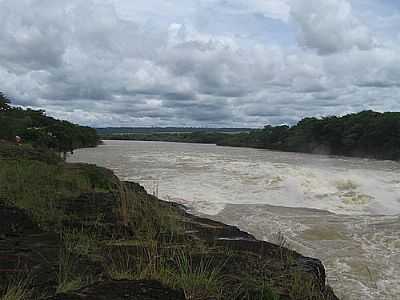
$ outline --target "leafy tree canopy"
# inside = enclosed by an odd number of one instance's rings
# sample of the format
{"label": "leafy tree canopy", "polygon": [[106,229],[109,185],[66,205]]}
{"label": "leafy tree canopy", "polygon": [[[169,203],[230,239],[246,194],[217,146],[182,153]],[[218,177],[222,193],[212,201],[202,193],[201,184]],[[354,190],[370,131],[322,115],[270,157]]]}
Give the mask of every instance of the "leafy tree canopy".
{"label": "leafy tree canopy", "polygon": [[62,121],[46,116],[43,110],[24,109],[16,107],[11,107],[9,99],[2,93],[0,93],[0,139],[14,141],[16,136],[20,136],[24,142],[30,143],[37,147],[44,147],[53,149],[60,152],[64,152],[71,151],[78,148],[94,146],[99,143],[99,137],[94,129],[77,125],[66,121]]}
{"label": "leafy tree canopy", "polygon": [[4,93],[0,92],[0,111],[10,110],[10,106],[8,105],[10,102],[10,101]]}

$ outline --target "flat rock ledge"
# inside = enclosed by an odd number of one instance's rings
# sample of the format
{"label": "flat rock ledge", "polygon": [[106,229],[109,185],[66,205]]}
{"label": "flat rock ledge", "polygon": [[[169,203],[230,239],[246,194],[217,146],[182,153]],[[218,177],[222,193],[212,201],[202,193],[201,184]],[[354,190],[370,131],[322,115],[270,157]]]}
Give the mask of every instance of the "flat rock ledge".
{"label": "flat rock ledge", "polygon": [[108,281],[106,282],[98,282],[74,292],[66,294],[59,294],[46,300],[109,300],[111,299],[116,300],[186,300],[183,292],[179,290],[175,290],[165,287],[156,281]]}

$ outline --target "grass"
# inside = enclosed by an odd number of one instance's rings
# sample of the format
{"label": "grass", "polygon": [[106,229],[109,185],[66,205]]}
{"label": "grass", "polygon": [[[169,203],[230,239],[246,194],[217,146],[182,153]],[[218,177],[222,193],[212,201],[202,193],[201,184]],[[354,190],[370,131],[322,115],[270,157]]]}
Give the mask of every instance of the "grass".
{"label": "grass", "polygon": [[[108,274],[112,279],[117,280],[133,280],[150,279],[149,273],[150,265],[155,265],[156,256],[146,255],[143,253],[136,253],[134,254],[128,250],[130,249],[123,246],[119,246],[118,248],[112,248],[112,253],[109,253],[107,263],[105,267]],[[143,251],[151,251],[147,249],[149,248],[144,248]]]}
{"label": "grass", "polygon": [[90,282],[89,278],[82,275],[77,271],[77,266],[76,257],[72,253],[65,249],[61,249],[60,251],[58,268],[56,276],[57,280],[57,288],[56,293],[65,293],[71,291],[76,290],[82,287]]}
{"label": "grass", "polygon": [[289,289],[289,293],[290,299],[295,300],[311,300],[324,299],[323,295],[321,294],[320,290],[316,285],[315,281],[310,278],[305,278],[304,274],[299,272],[295,272],[291,275]]}
{"label": "grass", "polygon": [[281,259],[281,261],[287,260],[286,254],[284,254],[288,251],[286,249],[288,246],[288,242],[286,238],[282,232],[280,231],[279,231],[272,236],[273,243],[277,244],[279,246],[279,250]]}
{"label": "grass", "polygon": [[[211,260],[202,259],[195,263],[189,251],[180,249],[188,245],[187,240],[180,240],[185,230],[182,219],[182,215],[173,206],[160,202],[154,196],[151,200],[146,193],[142,199],[140,193],[131,194],[124,189],[123,197],[129,199],[126,206],[127,212],[122,213],[128,216],[128,222],[135,234],[136,241],[141,241],[136,244],[123,246],[123,242],[117,240],[116,244],[122,246],[111,251],[106,266],[108,275],[113,279],[119,280],[124,279],[132,280],[149,279],[161,281],[164,285],[174,288],[179,288],[184,291],[187,299],[201,300],[206,299],[221,299],[223,283],[219,275],[220,268],[213,266]],[[134,253],[132,253],[132,249],[136,249]]]}
{"label": "grass", "polygon": [[63,229],[60,233],[61,239],[63,242],[65,249],[70,252],[83,256],[88,256],[99,249],[99,239],[98,235],[94,232],[88,231],[81,227],[80,229],[74,228],[67,228]]}
{"label": "grass", "polygon": [[27,300],[31,299],[32,291],[31,287],[30,289],[31,279],[27,276],[16,276],[10,280],[4,292],[0,297],[1,300]]}
{"label": "grass", "polygon": [[161,282],[165,285],[172,288],[178,288],[183,290],[187,299],[199,300],[212,299],[222,299],[223,286],[223,282],[221,274],[221,267],[213,265],[212,259],[206,259],[202,258],[196,262],[189,252],[183,250],[169,249],[165,252],[155,244],[151,247],[146,247],[134,253],[127,248],[122,247],[114,249],[110,252],[109,259],[106,264],[108,276],[115,280],[157,280]]}
{"label": "grass", "polygon": [[287,239],[284,234],[280,231],[276,232],[278,233],[273,234],[272,238],[272,242],[279,246],[279,252],[281,261],[286,268],[290,267],[294,262],[295,258],[292,253],[290,249],[290,245]]}
{"label": "grass", "polygon": [[116,187],[116,180],[109,172],[97,167],[88,165],[85,166],[81,165],[77,166],[64,164],[63,163],[51,164],[42,161],[25,159],[0,159],[0,199],[3,204],[12,205],[20,208],[29,210],[32,214],[35,221],[44,229],[51,229],[55,226],[59,226],[66,217],[59,200],[76,198],[82,193],[86,193],[104,191],[108,191]]}
{"label": "grass", "polygon": [[120,249],[113,249],[113,253],[109,253],[105,266],[106,271],[109,277],[114,280],[133,280],[137,279],[136,265],[134,257],[125,249],[121,247]]}
{"label": "grass", "polygon": [[278,233],[273,234],[272,238],[272,242],[276,244],[281,248],[287,248],[288,246],[288,241],[284,234],[280,231],[276,232]]}
{"label": "grass", "polygon": [[279,300],[280,298],[275,289],[276,287],[275,281],[276,279],[265,267],[264,262],[262,257],[254,256],[255,261],[253,261],[254,267],[253,267],[257,274],[244,273],[240,273],[236,275],[232,275],[227,278],[230,282],[230,286],[234,287],[231,292],[231,297],[228,299],[237,300]]}
{"label": "grass", "polygon": [[264,282],[262,282],[262,283],[259,287],[259,295],[257,299],[258,300],[279,300],[280,297],[275,293],[271,287],[271,285]]}
{"label": "grass", "polygon": [[153,245],[148,245],[148,244],[131,248],[124,246],[119,246],[116,248],[111,248],[105,265],[108,276],[115,280],[158,280],[167,284],[171,274],[170,266],[167,264],[168,256],[161,252],[156,243],[151,244]]}
{"label": "grass", "polygon": [[167,204],[162,203],[156,198],[149,199],[149,195],[144,195],[144,198],[140,198],[141,194],[128,193],[127,197],[131,200],[128,201],[128,222],[135,234],[137,239],[144,241],[155,241],[153,240],[161,241],[166,244],[174,242],[177,238],[182,237],[185,230],[182,220],[182,217],[175,208]]}
{"label": "grass", "polygon": [[177,288],[181,288],[184,292],[187,299],[205,300],[208,299],[221,299],[223,291],[223,281],[221,271],[221,266],[214,266],[214,263],[212,259],[205,259],[203,256],[196,264],[193,257],[189,254],[182,251],[178,251],[174,258],[176,268],[172,275],[172,285]]}
{"label": "grass", "polygon": [[271,282],[266,278],[261,279],[247,278],[240,278],[240,283],[236,291],[233,299],[242,300],[279,300],[280,298],[274,291],[271,286],[272,286],[272,282]]}

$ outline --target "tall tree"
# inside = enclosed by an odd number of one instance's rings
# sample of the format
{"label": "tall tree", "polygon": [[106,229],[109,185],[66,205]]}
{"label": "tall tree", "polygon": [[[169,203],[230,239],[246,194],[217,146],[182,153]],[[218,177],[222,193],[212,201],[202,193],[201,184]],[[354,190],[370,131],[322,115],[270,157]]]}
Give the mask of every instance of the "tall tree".
{"label": "tall tree", "polygon": [[0,92],[0,112],[3,111],[9,110],[10,108],[10,106],[8,104],[11,102],[10,101],[6,95],[4,93]]}

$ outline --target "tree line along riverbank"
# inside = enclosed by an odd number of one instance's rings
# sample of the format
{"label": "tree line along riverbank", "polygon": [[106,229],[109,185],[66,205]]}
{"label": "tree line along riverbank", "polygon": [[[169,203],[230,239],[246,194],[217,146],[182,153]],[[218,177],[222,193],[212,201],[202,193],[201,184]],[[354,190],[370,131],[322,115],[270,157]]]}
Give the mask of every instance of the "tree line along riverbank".
{"label": "tree line along riverbank", "polygon": [[113,134],[105,134],[100,130],[102,139],[158,141],[215,144],[222,146],[249,147],[282,151],[321,154],[392,160],[400,160],[400,113],[396,112],[381,113],[372,111],[363,111],[358,113],[350,114],[340,117],[335,116],[320,118],[305,118],[292,127],[286,125],[278,126],[272,126],[268,125],[261,129],[255,129],[237,133],[233,132],[229,133],[204,131],[171,133],[159,132],[133,133],[118,133],[118,128],[114,129]]}
{"label": "tree line along riverbank", "polygon": [[78,148],[89,147],[93,147],[99,144],[100,140],[96,131],[92,128],[78,125],[65,121],[46,116],[45,111],[41,110],[23,109],[19,107],[10,106],[10,101],[4,94],[0,92],[0,140],[12,141],[16,141],[16,137],[20,138],[22,143],[31,145],[36,148],[50,149],[59,153],[68,152]]}

